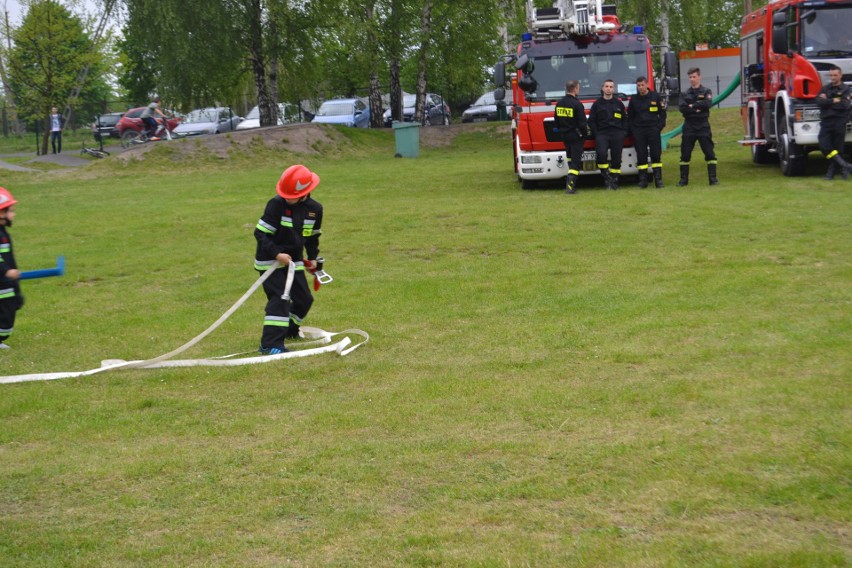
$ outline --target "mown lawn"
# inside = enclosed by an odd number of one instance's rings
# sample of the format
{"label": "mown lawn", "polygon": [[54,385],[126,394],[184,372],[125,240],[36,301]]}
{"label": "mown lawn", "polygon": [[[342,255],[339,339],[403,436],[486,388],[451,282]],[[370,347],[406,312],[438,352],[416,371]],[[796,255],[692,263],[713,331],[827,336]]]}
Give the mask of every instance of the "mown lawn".
{"label": "mown lawn", "polygon": [[[511,151],[504,129],[462,134],[451,147],[423,148],[418,160],[393,159],[392,132],[347,132],[352,144],[303,156],[269,155],[173,163],[167,147],[128,167],[106,160],[74,173],[2,174],[0,182],[20,200],[13,236],[22,269],[49,267],[60,253],[68,258],[68,275],[24,282],[27,301],[1,361],[2,375],[91,369],[107,358],[149,358],[167,352],[205,329],[252,284],[253,228],[283,168],[300,160],[323,177],[315,196],[327,209],[322,251],[335,282],[321,289],[308,323],[333,331],[356,327],[370,332],[371,342],[345,358],[332,355],[250,367],[128,371],[50,382],[0,385],[0,566],[848,566],[850,562],[850,311],[852,182],[821,180],[824,164],[815,158],[808,178],[783,178],[774,166],[755,167],[742,147],[735,110],[714,113],[721,186],[709,188],[698,151],[691,186],[675,188],[679,141],[665,153],[666,189],[604,191],[587,180],[576,197],[548,189],[521,191],[511,172]],[[199,357],[251,350],[258,344],[264,299],[258,293],[217,332],[185,355]]]}

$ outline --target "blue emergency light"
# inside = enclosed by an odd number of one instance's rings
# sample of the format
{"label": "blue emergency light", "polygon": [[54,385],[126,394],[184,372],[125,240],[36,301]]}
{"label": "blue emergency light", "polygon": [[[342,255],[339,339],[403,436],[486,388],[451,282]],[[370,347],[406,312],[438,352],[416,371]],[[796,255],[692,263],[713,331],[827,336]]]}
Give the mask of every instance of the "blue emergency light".
{"label": "blue emergency light", "polygon": [[644,27],[642,26],[634,26],[633,29],[633,33],[636,34],[643,34],[644,32]]}
{"label": "blue emergency light", "polygon": [[521,37],[522,41],[531,41],[533,38],[532,34],[530,33],[523,33]]}

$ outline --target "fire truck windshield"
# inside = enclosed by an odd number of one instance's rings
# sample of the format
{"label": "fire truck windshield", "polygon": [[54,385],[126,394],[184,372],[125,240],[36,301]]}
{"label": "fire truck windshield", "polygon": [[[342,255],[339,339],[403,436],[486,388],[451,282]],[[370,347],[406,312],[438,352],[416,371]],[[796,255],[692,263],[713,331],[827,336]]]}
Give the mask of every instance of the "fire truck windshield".
{"label": "fire truck windshield", "polygon": [[809,58],[840,57],[847,57],[852,56],[852,11],[852,5],[848,4],[828,6],[811,9],[801,12],[801,34],[802,54]]}
{"label": "fire truck windshield", "polygon": [[617,92],[627,95],[636,94],[636,78],[640,76],[649,77],[645,51],[626,52],[574,55],[569,56],[557,55],[546,57],[536,57],[534,70],[532,75],[539,84],[534,97],[527,95],[528,101],[558,100],[564,96],[566,81],[575,80],[580,81],[580,98],[596,98],[600,95],[602,83],[609,78],[615,82]]}

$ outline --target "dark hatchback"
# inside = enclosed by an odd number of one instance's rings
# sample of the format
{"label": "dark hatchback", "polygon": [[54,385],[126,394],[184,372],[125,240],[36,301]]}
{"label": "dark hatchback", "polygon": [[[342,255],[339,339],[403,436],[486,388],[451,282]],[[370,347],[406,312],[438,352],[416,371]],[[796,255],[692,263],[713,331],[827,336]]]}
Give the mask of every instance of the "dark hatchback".
{"label": "dark hatchback", "polygon": [[117,129],[117,124],[123,115],[124,113],[121,112],[117,113],[109,113],[96,116],[92,126],[93,136],[97,142],[103,138],[119,138],[120,136]]}

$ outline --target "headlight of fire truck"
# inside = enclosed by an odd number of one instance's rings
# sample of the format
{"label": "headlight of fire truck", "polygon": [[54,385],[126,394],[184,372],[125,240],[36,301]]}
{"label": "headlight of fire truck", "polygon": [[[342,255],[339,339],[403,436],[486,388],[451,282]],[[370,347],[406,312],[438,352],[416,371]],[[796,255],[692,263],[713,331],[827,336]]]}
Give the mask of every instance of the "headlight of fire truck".
{"label": "headlight of fire truck", "polygon": [[541,156],[537,155],[531,156],[521,156],[521,164],[541,164],[542,160]]}
{"label": "headlight of fire truck", "polygon": [[794,117],[796,122],[803,122],[820,121],[820,112],[819,108],[802,108],[796,110]]}

